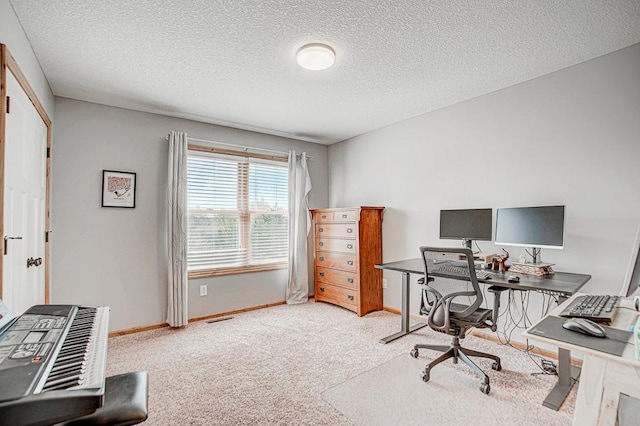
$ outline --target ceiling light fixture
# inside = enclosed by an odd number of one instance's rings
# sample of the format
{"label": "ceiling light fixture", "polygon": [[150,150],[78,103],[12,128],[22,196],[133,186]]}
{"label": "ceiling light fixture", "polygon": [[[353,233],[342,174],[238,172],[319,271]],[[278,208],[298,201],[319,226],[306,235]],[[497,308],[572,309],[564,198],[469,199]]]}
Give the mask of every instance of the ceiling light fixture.
{"label": "ceiling light fixture", "polygon": [[327,69],[333,65],[335,61],[335,52],[330,46],[318,43],[313,43],[301,47],[297,54],[297,63],[303,68],[314,71]]}

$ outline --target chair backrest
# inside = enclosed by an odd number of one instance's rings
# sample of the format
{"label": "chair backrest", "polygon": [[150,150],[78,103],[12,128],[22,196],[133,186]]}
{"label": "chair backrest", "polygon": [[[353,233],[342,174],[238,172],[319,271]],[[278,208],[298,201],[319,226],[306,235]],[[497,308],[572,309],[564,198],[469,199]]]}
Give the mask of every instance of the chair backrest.
{"label": "chair backrest", "polygon": [[433,328],[449,328],[449,310],[456,311],[456,318],[463,319],[477,310],[483,302],[483,295],[475,271],[472,252],[469,248],[429,247],[419,247],[424,266],[425,278],[423,288],[423,304],[428,304],[427,310],[429,314],[429,325]]}

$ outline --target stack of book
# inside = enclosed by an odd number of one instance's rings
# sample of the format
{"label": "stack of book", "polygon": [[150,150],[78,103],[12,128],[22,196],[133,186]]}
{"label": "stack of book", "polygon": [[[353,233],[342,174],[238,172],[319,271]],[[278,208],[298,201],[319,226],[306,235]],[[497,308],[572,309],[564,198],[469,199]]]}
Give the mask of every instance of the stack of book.
{"label": "stack of book", "polygon": [[533,264],[513,263],[509,269],[509,273],[517,273],[529,275],[542,276],[546,276],[555,274],[550,264],[537,265]]}

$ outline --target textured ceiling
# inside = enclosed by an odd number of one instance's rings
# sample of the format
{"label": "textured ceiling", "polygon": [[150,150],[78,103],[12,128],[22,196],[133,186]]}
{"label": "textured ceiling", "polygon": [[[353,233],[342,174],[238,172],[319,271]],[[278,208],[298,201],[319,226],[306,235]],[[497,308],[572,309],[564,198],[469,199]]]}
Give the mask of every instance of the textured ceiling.
{"label": "textured ceiling", "polygon": [[[269,0],[263,1],[125,0],[10,0],[55,95],[329,144],[561,69],[640,42],[640,0],[515,1],[511,0],[380,0]],[[313,42],[329,43],[337,53],[336,65],[326,71],[305,71],[296,64],[295,55],[300,46]]]}

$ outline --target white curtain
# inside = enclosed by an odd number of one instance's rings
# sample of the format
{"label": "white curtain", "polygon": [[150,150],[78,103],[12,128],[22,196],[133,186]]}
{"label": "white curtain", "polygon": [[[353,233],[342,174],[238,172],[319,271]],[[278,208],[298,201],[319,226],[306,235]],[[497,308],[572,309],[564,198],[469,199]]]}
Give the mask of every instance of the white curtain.
{"label": "white curtain", "polygon": [[291,304],[304,303],[308,301],[309,288],[307,246],[307,239],[311,225],[308,208],[308,195],[312,187],[307,165],[306,152],[296,156],[296,151],[289,151],[288,170],[289,199],[288,203],[289,219],[289,233],[288,280],[286,295],[286,303]]}
{"label": "white curtain", "polygon": [[167,321],[171,327],[182,327],[188,323],[187,301],[188,297],[187,286],[187,145],[187,137],[186,133],[172,131],[169,140],[168,182],[167,201],[167,245],[168,267],[168,296]]}

